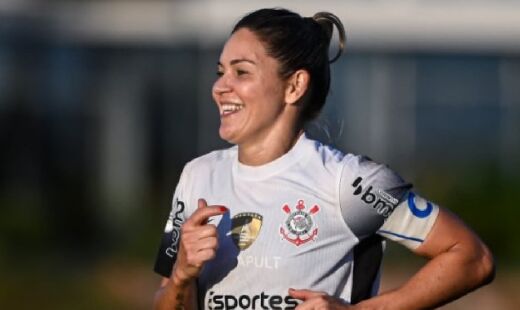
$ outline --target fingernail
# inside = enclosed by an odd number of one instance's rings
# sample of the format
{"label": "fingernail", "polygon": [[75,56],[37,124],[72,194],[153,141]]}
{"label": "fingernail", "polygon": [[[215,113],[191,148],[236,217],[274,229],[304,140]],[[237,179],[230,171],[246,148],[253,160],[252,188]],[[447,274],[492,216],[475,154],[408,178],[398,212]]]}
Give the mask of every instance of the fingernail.
{"label": "fingernail", "polygon": [[223,212],[227,212],[228,210],[228,208],[222,206],[221,208],[220,206],[220,211]]}

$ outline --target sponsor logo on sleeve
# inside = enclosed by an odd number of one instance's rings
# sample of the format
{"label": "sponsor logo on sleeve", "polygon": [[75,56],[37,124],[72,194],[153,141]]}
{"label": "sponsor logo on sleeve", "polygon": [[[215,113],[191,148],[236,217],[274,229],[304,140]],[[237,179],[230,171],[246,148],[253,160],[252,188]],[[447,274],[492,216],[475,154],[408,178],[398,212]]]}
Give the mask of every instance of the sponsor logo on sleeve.
{"label": "sponsor logo on sleeve", "polygon": [[351,185],[354,189],[353,195],[357,196],[361,195],[360,199],[366,204],[370,206],[379,214],[386,218],[391,215],[393,211],[397,205],[399,201],[386,192],[380,189],[376,189],[371,186],[365,189],[363,187],[361,183],[363,179],[362,177],[357,177]]}
{"label": "sponsor logo on sleeve", "polygon": [[296,206],[296,210],[293,212],[287,203],[281,209],[288,215],[283,225],[280,226],[280,233],[283,239],[297,246],[299,246],[316,239],[318,235],[318,228],[313,218],[319,211],[320,209],[319,205],[315,205],[308,211],[305,210],[305,205],[303,200],[299,200]]}
{"label": "sponsor logo on sleeve", "polygon": [[179,242],[181,226],[185,220],[184,215],[185,203],[179,200],[176,200],[176,208],[172,208],[172,210],[168,219],[165,229],[165,233],[170,233],[172,234],[171,238],[171,242],[170,246],[166,248],[165,252],[169,257],[173,258],[176,254],[178,250],[178,246]]}
{"label": "sponsor logo on sleeve", "polygon": [[413,215],[419,218],[425,218],[429,216],[432,212],[433,211],[433,207],[432,203],[420,197],[415,195],[413,192],[409,192],[407,202],[408,202],[408,206]]}

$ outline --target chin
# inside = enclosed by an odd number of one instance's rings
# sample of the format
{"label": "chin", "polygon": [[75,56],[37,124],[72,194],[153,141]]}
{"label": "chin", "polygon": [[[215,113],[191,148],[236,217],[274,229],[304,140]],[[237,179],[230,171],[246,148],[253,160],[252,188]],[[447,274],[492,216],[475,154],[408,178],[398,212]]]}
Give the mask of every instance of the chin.
{"label": "chin", "polygon": [[233,138],[233,134],[224,130],[220,129],[219,131],[219,135],[221,139],[231,144],[237,144],[237,143],[236,139]]}

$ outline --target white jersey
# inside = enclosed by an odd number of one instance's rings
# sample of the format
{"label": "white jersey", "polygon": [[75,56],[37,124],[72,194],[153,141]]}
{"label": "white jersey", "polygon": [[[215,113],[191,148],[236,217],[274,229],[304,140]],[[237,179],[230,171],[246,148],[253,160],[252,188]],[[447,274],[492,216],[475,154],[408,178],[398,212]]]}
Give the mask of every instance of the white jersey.
{"label": "white jersey", "polygon": [[211,223],[217,226],[219,234],[219,246],[215,259],[207,263],[198,279],[199,303],[205,309],[293,309],[299,302],[288,295],[289,288],[323,291],[353,304],[377,294],[383,246],[381,236],[397,241],[413,249],[424,241],[436,218],[439,208],[410,191],[411,186],[388,168],[362,157],[346,154],[302,135],[295,146],[285,155],[267,164],[255,167],[243,165],[238,160],[237,147],[213,152],[193,160],[185,166],[174,196],[172,210],[168,220],[155,266],[156,272],[169,278],[176,256],[181,224],[196,210],[198,198],[204,198],[209,205],[225,205],[230,211],[212,219]]}

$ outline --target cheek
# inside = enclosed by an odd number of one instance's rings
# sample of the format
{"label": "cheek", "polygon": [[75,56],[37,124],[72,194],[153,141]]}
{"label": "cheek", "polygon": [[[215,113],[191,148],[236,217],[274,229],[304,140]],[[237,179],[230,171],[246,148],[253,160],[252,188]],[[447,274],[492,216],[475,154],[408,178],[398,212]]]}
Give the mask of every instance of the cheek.
{"label": "cheek", "polygon": [[264,85],[263,89],[262,91],[267,100],[272,104],[283,105],[285,97],[285,96],[281,81],[276,80],[271,83]]}
{"label": "cheek", "polygon": [[249,97],[256,98],[263,98],[263,100],[268,101],[272,103],[280,101],[283,97],[282,87],[281,86],[282,82],[275,78],[268,76],[270,77],[264,77],[261,79],[262,83],[258,83],[246,85],[243,90],[248,93]]}
{"label": "cheek", "polygon": [[236,90],[239,95],[245,100],[250,102],[254,102],[259,100],[258,99],[262,98],[262,91],[253,85],[249,84],[244,84],[246,85],[241,85],[236,87]]}

